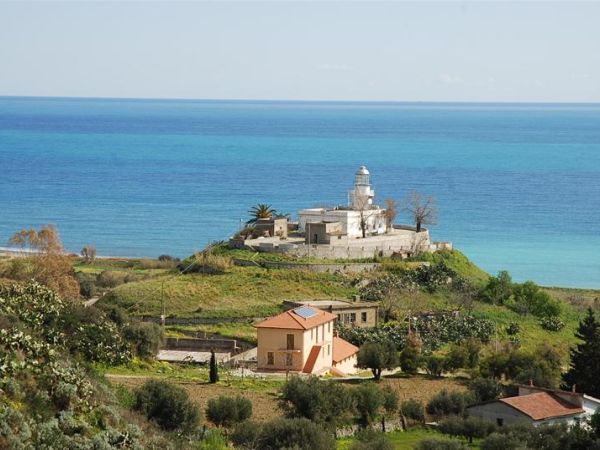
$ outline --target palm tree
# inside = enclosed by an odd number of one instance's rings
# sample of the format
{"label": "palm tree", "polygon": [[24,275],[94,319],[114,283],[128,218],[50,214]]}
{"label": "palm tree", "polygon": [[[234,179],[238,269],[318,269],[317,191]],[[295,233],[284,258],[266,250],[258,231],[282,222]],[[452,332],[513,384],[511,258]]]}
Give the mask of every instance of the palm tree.
{"label": "palm tree", "polygon": [[264,204],[258,204],[254,206],[248,211],[252,218],[245,223],[252,224],[256,223],[260,219],[271,219],[276,212],[270,205]]}

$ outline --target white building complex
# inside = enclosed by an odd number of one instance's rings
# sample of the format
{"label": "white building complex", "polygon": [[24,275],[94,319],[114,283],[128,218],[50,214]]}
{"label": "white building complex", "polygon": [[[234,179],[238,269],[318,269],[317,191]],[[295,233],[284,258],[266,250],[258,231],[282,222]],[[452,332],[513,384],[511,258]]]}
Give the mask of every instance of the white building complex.
{"label": "white building complex", "polygon": [[451,243],[431,243],[428,230],[423,229],[418,233],[413,226],[391,224],[386,216],[386,210],[374,203],[375,194],[370,181],[370,173],[365,166],[361,166],[355,174],[354,187],[348,194],[348,204],[330,208],[309,208],[300,210],[298,214],[298,222],[289,222],[287,218],[278,217],[259,220],[253,229],[242,232],[230,240],[230,246],[238,248],[248,248],[258,251],[285,253],[298,256],[328,259],[355,259],[394,255],[407,256],[417,253],[452,248]]}

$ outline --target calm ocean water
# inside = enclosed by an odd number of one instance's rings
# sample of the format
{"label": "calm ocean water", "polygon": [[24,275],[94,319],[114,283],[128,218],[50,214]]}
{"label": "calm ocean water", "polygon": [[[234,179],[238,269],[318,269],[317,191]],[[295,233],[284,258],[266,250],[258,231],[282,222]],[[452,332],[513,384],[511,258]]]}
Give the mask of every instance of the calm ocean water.
{"label": "calm ocean water", "polygon": [[600,105],[441,104],[194,101],[0,98],[0,247],[16,229],[54,222],[59,228],[66,246],[73,252],[92,242],[103,255],[154,256],[164,253],[184,256],[217,239],[224,239],[237,230],[250,205],[267,201],[280,211],[294,214],[300,207],[344,203],[358,165],[368,165],[378,200],[403,197],[413,189],[438,197],[440,223],[431,229],[434,240],[449,240],[490,273],[507,268],[517,280],[533,279],[541,284],[600,288]]}

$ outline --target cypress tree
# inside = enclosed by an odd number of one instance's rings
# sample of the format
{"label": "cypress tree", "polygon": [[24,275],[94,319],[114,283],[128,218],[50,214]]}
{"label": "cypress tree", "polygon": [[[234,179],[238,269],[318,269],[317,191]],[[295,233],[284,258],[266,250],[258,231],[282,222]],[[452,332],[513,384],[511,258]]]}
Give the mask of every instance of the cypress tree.
{"label": "cypress tree", "polygon": [[586,317],[580,322],[575,336],[581,341],[577,346],[571,349],[570,356],[570,368],[563,376],[563,389],[571,389],[575,386],[576,391],[596,397],[600,396],[600,360],[600,327],[591,308],[589,308]]}
{"label": "cypress tree", "polygon": [[215,353],[214,350],[211,350],[210,364],[209,373],[209,382],[214,384],[214,383],[218,382],[219,377],[218,376],[218,370]]}

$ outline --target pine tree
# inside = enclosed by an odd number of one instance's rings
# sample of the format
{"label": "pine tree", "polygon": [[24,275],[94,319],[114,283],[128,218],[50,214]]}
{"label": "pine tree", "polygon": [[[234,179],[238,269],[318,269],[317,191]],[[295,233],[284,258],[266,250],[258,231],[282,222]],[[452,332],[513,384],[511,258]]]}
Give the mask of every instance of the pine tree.
{"label": "pine tree", "polygon": [[594,312],[589,308],[586,317],[580,322],[575,336],[582,342],[575,347],[571,349],[570,366],[569,370],[563,376],[563,389],[571,389],[575,386],[576,391],[596,397],[600,396],[600,366],[600,326],[595,317]]}
{"label": "pine tree", "polygon": [[218,382],[219,377],[218,376],[218,370],[215,353],[214,350],[211,350],[210,366],[209,371],[209,382],[214,384],[214,383]]}

